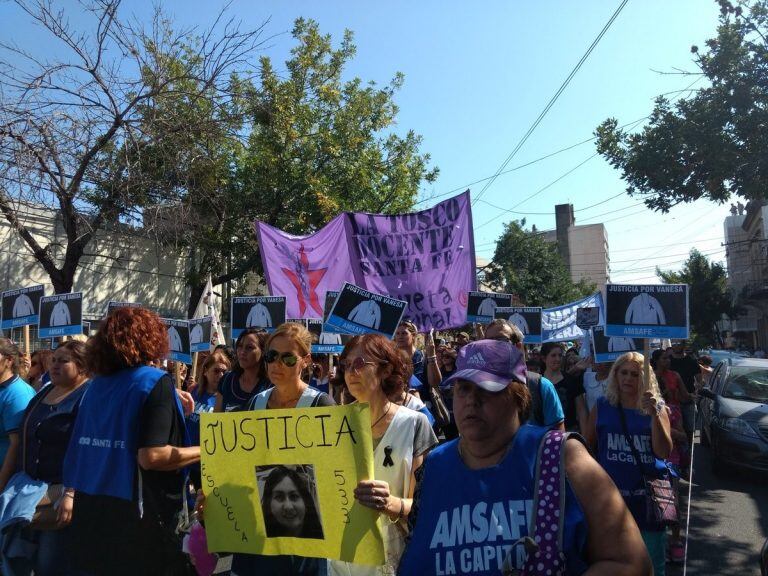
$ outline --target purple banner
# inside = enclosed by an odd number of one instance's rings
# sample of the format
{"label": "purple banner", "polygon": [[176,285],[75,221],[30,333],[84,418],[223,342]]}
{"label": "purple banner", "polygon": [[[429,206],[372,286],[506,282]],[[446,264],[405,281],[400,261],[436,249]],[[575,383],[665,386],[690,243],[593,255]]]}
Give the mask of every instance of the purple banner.
{"label": "purple banner", "polygon": [[340,290],[346,280],[373,292],[408,302],[404,318],[413,321],[421,330],[440,329],[461,326],[465,323],[467,292],[476,290],[475,257],[469,191],[420,212],[396,215],[382,215],[362,213],[345,213],[338,216],[315,234],[303,237],[290,235],[261,222],[255,223],[267,282],[271,294],[287,296],[287,317],[307,318],[322,317],[323,300],[326,290]]}

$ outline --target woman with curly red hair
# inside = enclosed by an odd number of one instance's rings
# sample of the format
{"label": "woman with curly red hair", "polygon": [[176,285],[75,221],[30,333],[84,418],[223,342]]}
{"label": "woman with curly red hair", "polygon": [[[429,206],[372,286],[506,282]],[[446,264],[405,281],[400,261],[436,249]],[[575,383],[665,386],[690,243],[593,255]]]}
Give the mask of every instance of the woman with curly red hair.
{"label": "woman with curly red hair", "polygon": [[351,338],[342,352],[335,385],[346,383],[350,393],[358,401],[370,404],[374,453],[374,479],[360,481],[355,490],[355,498],[360,504],[378,511],[385,545],[385,565],[381,567],[366,566],[331,560],[331,573],[352,576],[387,574],[395,573],[405,546],[406,519],[410,513],[415,485],[414,473],[422,464],[425,455],[438,441],[425,415],[392,402],[389,398],[398,398],[406,388],[406,366],[394,343],[381,335],[367,334]]}
{"label": "woman with curly red hair", "polygon": [[94,377],[82,401],[65,461],[64,485],[75,491],[72,546],[73,562],[76,568],[92,574],[168,574],[185,573],[186,561],[175,533],[177,514],[182,504],[184,478],[181,469],[200,460],[199,447],[189,447],[182,410],[171,376],[149,364],[167,355],[168,347],[166,327],[157,315],[143,308],[117,308],[103,321],[97,334],[87,344],[86,361]]}

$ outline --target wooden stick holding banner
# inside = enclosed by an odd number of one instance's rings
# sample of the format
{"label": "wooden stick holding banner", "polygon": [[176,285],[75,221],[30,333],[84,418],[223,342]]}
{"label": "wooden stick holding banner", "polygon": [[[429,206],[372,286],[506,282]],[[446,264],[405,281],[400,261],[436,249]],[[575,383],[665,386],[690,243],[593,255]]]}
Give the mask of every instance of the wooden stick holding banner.
{"label": "wooden stick holding banner", "polygon": [[23,328],[24,352],[27,354],[30,354],[30,334],[29,325],[25,325]]}
{"label": "wooden stick holding banner", "polygon": [[175,388],[180,389],[181,389],[181,363],[178,361],[174,361]]}
{"label": "wooden stick holding banner", "polygon": [[651,354],[650,345],[650,339],[643,339],[643,354],[644,358],[643,363],[643,380],[644,378],[645,389],[649,389],[650,383],[650,358]]}
{"label": "wooden stick holding banner", "polygon": [[194,380],[196,379],[197,368],[198,364],[199,352],[194,352],[193,355],[192,365],[191,372],[191,379]]}

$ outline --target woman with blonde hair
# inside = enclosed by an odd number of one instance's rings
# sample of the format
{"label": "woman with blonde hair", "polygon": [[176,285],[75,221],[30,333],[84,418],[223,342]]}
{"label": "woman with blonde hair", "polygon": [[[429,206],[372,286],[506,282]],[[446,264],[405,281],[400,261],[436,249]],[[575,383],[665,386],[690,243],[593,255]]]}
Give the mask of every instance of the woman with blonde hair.
{"label": "woman with blonde hair", "polygon": [[[264,346],[264,358],[268,380],[273,386],[252,397],[246,410],[289,409],[296,408],[325,407],[334,405],[333,399],[329,395],[310,386],[302,379],[302,373],[312,364],[311,353],[312,336],[305,326],[291,322],[280,325],[268,338]],[[234,553],[231,571],[232,576],[248,576],[262,574],[280,574],[286,576],[326,576],[328,572],[328,562],[325,558],[302,557],[290,555],[271,556],[255,554]],[[198,492],[197,507],[199,518],[203,517],[206,498],[202,492]]]}
{"label": "woman with blonde hair", "polygon": [[644,355],[634,352],[629,352],[616,359],[608,377],[605,397],[598,399],[590,414],[586,437],[589,445],[597,454],[597,459],[615,483],[639,527],[652,561],[656,576],[663,576],[665,568],[666,530],[664,525],[657,523],[647,517],[648,496],[642,476],[661,477],[666,469],[663,460],[668,457],[672,449],[669,417],[654,374],[650,369],[647,382],[643,376]]}

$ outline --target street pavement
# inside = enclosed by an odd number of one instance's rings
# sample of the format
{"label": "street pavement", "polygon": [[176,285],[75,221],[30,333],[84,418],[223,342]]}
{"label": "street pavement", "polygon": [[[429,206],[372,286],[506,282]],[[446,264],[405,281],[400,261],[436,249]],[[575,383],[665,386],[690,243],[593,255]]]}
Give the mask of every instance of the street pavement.
{"label": "street pavement", "polygon": [[[698,432],[694,448],[694,460],[691,490],[687,564],[683,567],[668,566],[668,575],[705,576],[724,574],[731,576],[743,576],[760,575],[759,554],[763,542],[768,535],[768,474],[758,474],[753,472],[733,471],[721,476],[712,475],[709,449],[698,443]],[[684,481],[681,485],[681,492],[687,492],[688,486]],[[688,500],[684,493],[683,504]]]}

